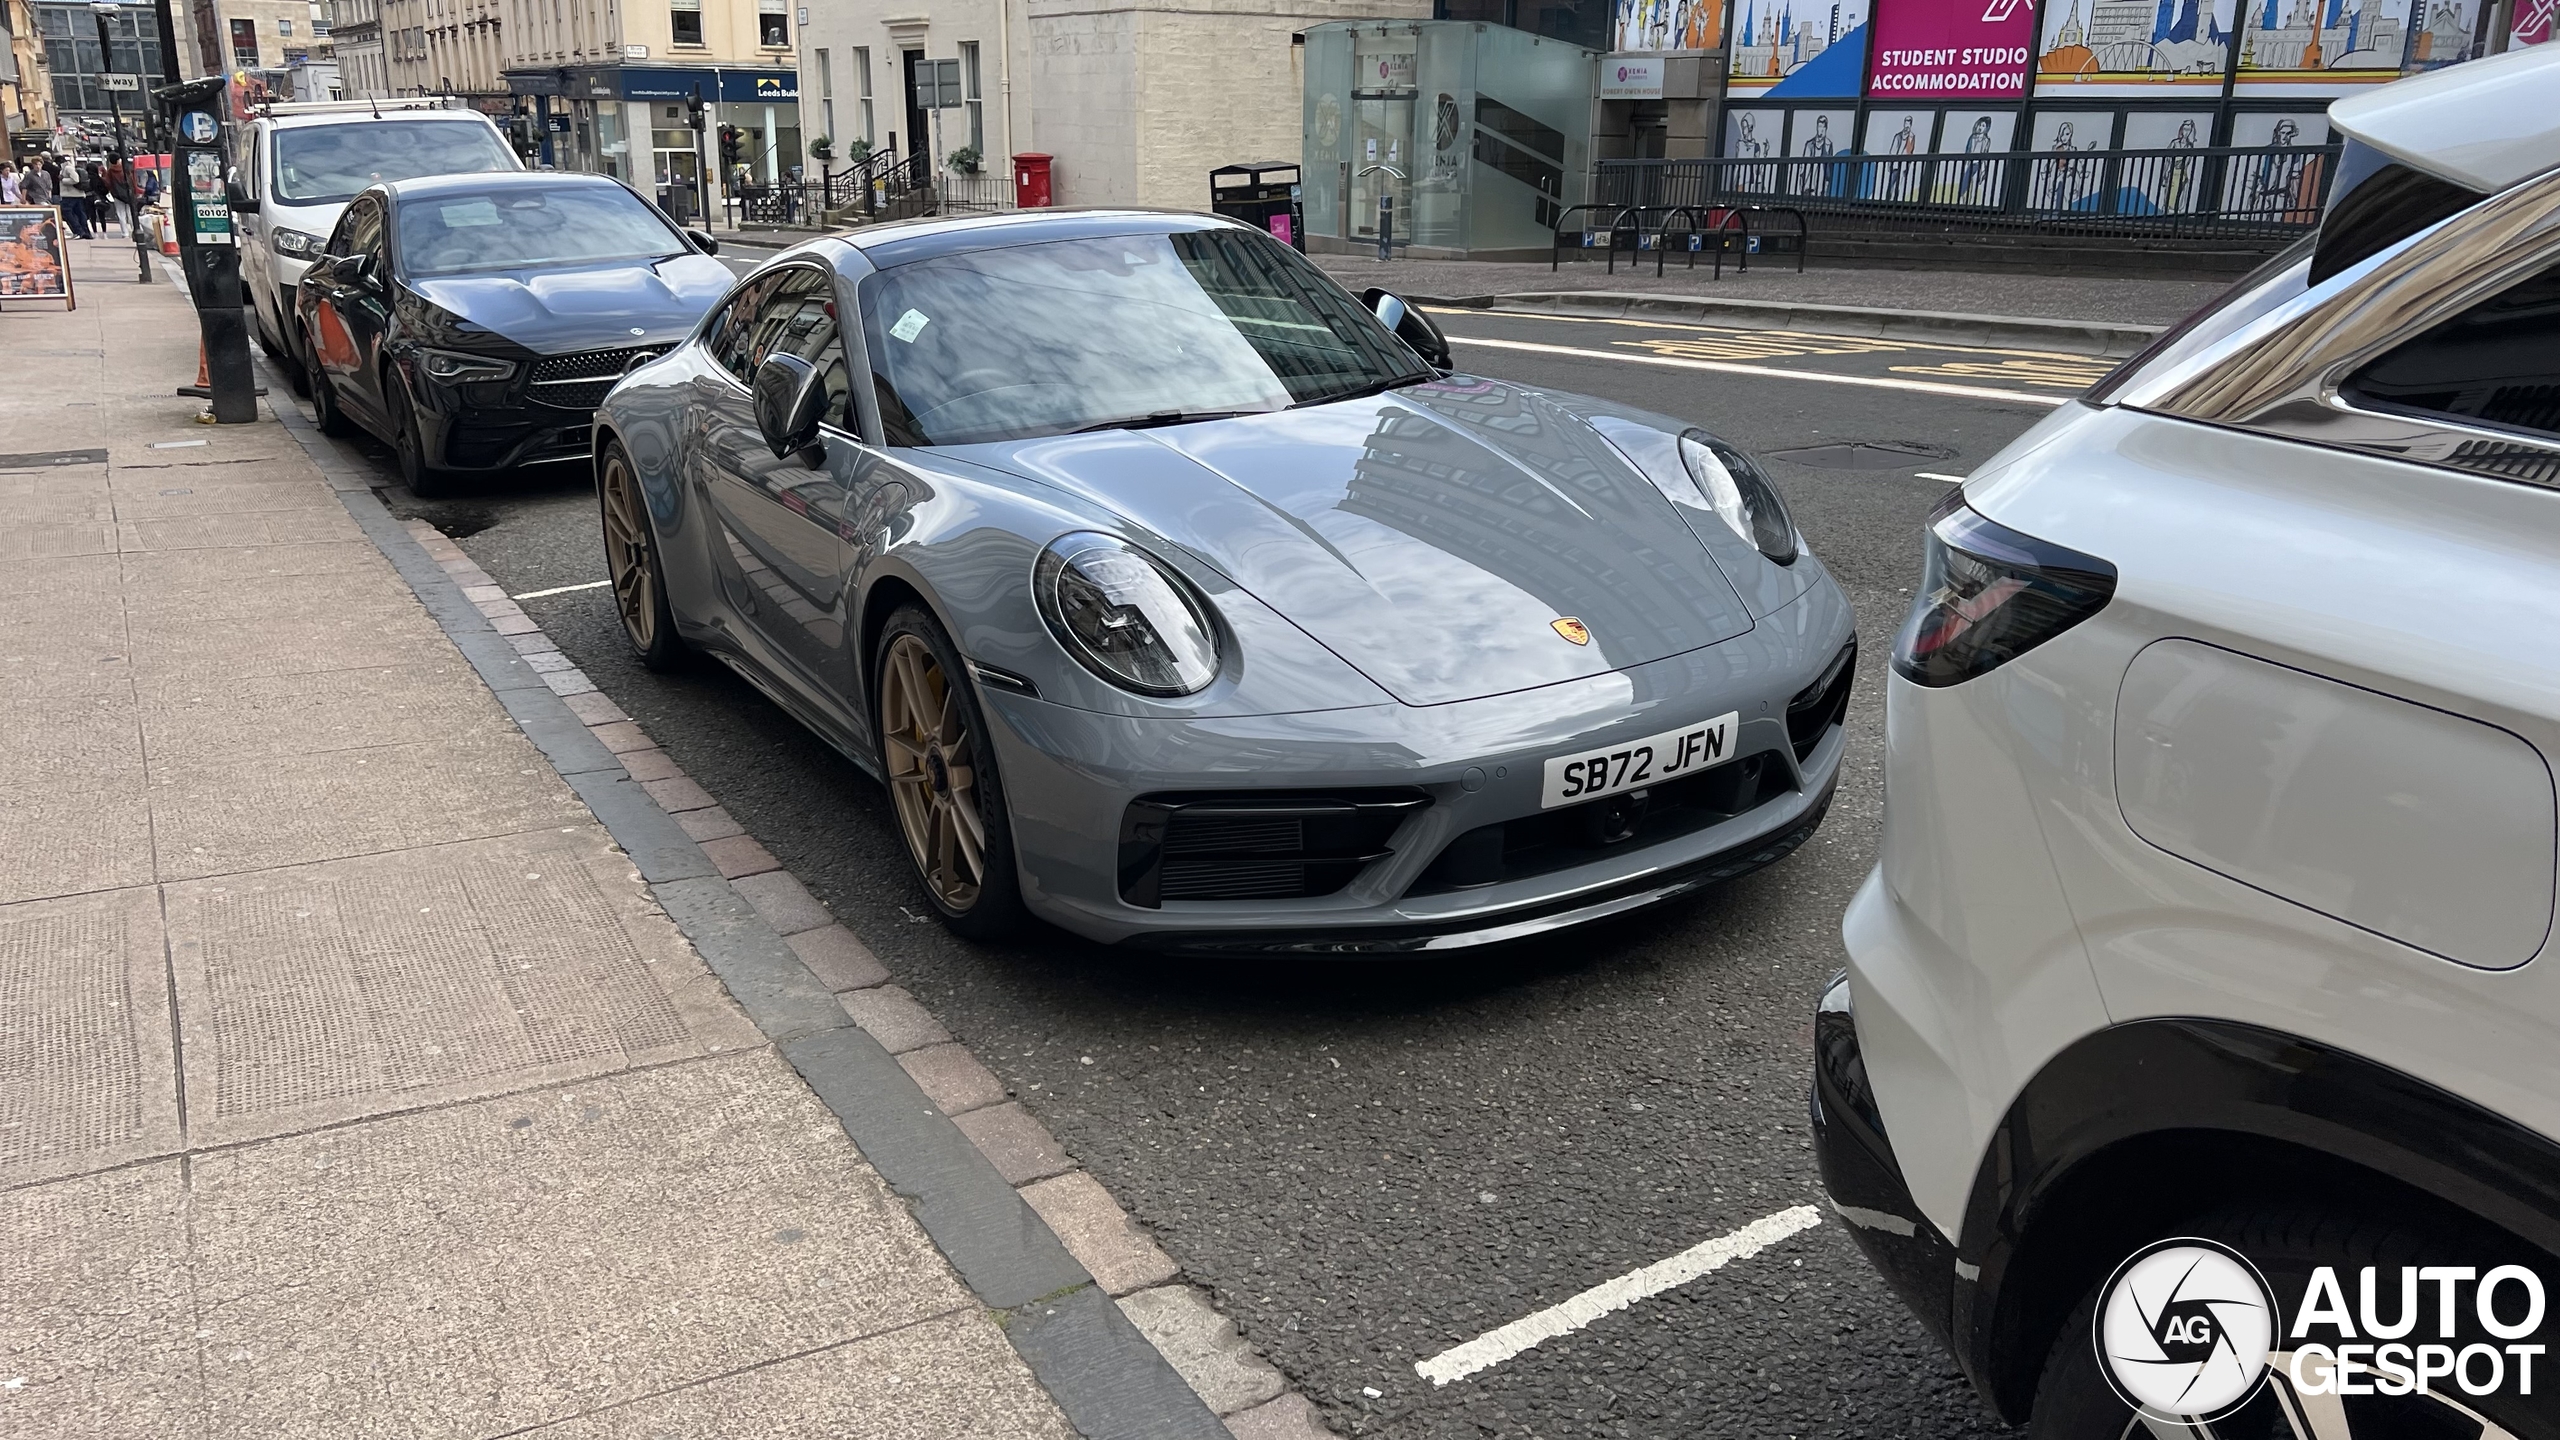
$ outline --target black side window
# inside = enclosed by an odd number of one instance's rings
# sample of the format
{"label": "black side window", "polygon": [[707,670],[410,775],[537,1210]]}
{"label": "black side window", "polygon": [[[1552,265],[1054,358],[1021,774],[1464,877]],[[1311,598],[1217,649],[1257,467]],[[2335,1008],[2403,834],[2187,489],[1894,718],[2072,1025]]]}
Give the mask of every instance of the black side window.
{"label": "black side window", "polygon": [[752,384],[754,370],[775,353],[789,353],[808,362],[823,374],[829,398],[829,413],[845,428],[855,428],[845,413],[849,393],[848,364],[840,333],[831,275],[808,267],[783,271],[756,309],[751,333],[746,338],[746,376]]}
{"label": "black side window", "polygon": [[380,254],[383,228],[381,208],[371,198],[361,198],[350,206],[328,248],[329,254],[348,257],[369,253]]}
{"label": "black side window", "polygon": [[2406,342],[2366,366],[2347,382],[2351,394],[2376,408],[2418,412],[2560,439],[2560,267],[2553,267]]}
{"label": "black side window", "polygon": [[743,384],[751,383],[753,367],[745,362],[747,342],[752,332],[752,318],[761,299],[771,289],[772,281],[768,276],[738,290],[724,307],[707,338],[707,348],[713,358]]}

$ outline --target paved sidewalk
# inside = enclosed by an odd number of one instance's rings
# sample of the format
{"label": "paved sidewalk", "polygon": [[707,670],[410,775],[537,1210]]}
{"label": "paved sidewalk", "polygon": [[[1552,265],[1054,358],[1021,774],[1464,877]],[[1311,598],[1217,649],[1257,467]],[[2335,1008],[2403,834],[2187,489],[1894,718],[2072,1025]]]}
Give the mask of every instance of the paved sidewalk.
{"label": "paved sidewalk", "polygon": [[71,242],[81,309],[0,313],[0,662],[0,886],[0,1435],[252,1437],[1067,1436],[1075,1433],[1022,1356],[761,1022],[732,998],[580,796],[554,767],[456,645],[283,426],[193,424],[194,322],[178,286],[135,284],[129,246]]}

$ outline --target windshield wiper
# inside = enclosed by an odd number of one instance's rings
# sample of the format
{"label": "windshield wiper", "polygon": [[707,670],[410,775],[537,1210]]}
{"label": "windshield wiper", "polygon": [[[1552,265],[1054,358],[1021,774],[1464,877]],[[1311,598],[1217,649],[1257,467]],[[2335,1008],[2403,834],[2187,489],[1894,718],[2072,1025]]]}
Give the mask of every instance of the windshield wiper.
{"label": "windshield wiper", "polygon": [[1377,395],[1393,389],[1438,378],[1435,374],[1427,374],[1402,376],[1334,392],[1319,395],[1295,402],[1289,408],[1296,409]]}
{"label": "windshield wiper", "polygon": [[1197,412],[1171,411],[1153,412],[1142,416],[1105,420],[1077,427],[1067,433],[1087,433],[1119,429],[1135,430],[1260,414],[1273,413],[1266,410],[1228,410]]}

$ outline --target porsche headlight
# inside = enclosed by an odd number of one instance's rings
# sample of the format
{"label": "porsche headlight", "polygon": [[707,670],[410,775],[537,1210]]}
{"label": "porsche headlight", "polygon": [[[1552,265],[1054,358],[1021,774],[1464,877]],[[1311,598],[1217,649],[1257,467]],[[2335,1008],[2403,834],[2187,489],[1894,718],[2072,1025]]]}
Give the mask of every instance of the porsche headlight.
{"label": "porsche headlight", "polygon": [[1215,627],[1192,588],[1154,557],[1114,536],[1077,531],[1052,542],[1036,561],[1032,580],[1037,608],[1056,640],[1084,667],[1110,684],[1143,694],[1161,696],[1191,695],[1206,687],[1216,675],[1219,659]]}
{"label": "porsche headlight", "polygon": [[1682,459],[1724,522],[1773,562],[1786,566],[1796,560],[1798,549],[1795,527],[1773,484],[1747,454],[1696,430],[1681,435],[1679,445]]}

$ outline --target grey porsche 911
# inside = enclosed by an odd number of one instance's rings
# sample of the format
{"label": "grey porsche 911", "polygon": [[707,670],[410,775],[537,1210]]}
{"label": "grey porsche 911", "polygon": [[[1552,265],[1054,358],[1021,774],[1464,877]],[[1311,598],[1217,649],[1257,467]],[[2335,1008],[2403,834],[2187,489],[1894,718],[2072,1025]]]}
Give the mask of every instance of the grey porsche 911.
{"label": "grey porsche 911", "polygon": [[994,938],[1034,916],[1095,940],[1190,952],[1390,954],[1513,941],[1664,900],[1770,864],[1813,833],[1836,785],[1855,656],[1850,608],[1752,458],[1699,428],[1615,404],[1452,371],[1448,343],[1424,313],[1381,291],[1357,301],[1286,245],[1234,221],[1154,212],[1046,211],[881,226],[788,249],[743,279],[679,347],[627,374],[597,411],[594,442],[605,546],[622,625],[643,662],[665,668],[700,650],[729,665],[885,784],[923,893],[958,934]]}

